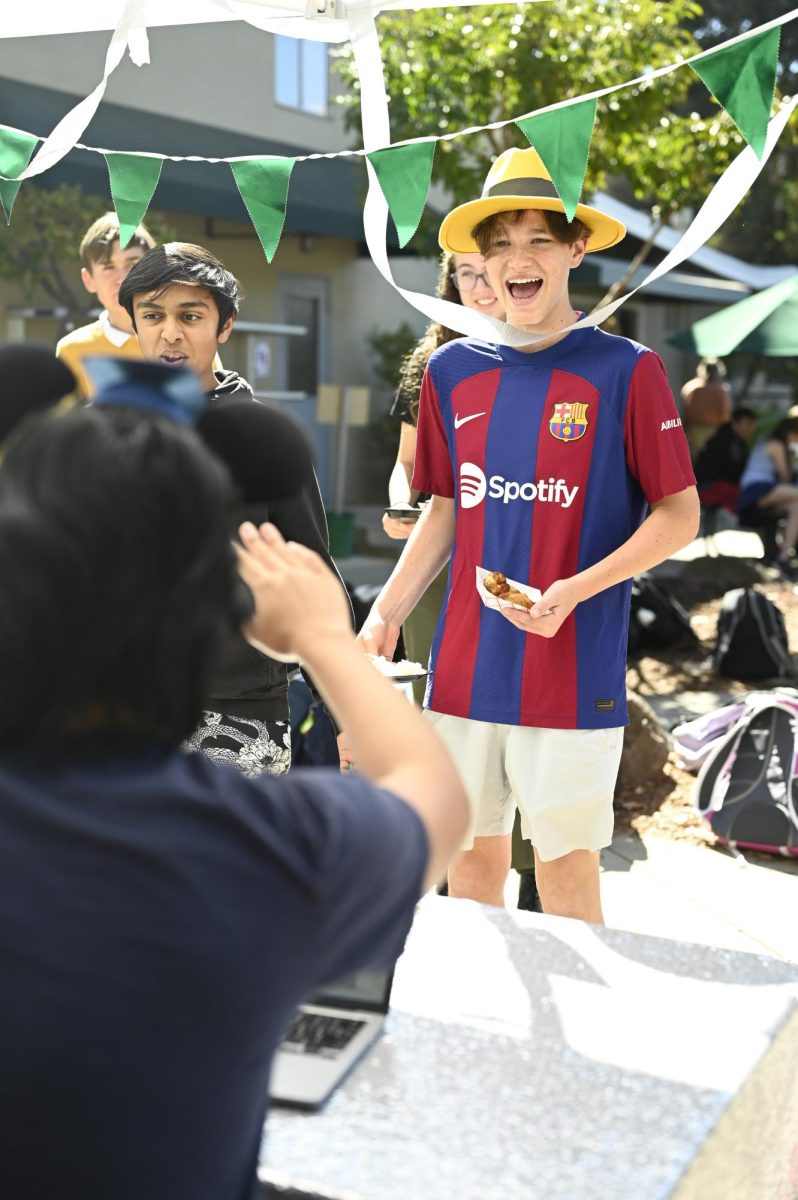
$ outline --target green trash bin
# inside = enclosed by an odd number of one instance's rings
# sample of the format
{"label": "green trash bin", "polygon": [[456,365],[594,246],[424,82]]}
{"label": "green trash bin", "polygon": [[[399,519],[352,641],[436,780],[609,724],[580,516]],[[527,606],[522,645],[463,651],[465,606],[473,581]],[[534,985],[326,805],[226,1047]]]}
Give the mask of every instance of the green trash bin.
{"label": "green trash bin", "polygon": [[329,544],[331,556],[335,559],[348,557],[352,554],[354,538],[354,515],[349,512],[336,513],[328,511],[326,515],[329,533]]}

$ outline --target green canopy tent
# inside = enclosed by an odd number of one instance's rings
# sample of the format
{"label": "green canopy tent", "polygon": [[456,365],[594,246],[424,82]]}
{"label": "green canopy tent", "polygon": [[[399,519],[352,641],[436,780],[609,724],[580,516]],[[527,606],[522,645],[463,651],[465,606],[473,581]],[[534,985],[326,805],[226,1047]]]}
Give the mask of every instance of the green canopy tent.
{"label": "green canopy tent", "polygon": [[678,348],[693,351],[702,357],[723,357],[732,353],[747,352],[773,357],[798,356],[798,273],[769,288],[696,322],[691,326],[668,337],[667,341]]}

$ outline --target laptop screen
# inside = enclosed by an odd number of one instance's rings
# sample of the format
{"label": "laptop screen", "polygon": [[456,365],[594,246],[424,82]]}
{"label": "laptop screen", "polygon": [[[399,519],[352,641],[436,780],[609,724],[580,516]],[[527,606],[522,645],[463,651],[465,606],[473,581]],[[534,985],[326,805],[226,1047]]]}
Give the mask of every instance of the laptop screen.
{"label": "laptop screen", "polygon": [[363,970],[355,972],[317,990],[307,1002],[316,1005],[351,1008],[359,1008],[381,1012],[387,1012],[393,973],[393,967],[377,970]]}

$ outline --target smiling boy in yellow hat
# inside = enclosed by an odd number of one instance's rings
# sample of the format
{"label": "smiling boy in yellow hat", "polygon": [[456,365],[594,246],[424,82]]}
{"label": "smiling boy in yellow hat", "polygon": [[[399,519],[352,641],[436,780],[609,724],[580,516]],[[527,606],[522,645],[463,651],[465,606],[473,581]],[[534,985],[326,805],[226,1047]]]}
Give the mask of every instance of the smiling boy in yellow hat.
{"label": "smiling boy in yellow hat", "polygon": [[[489,279],[513,326],[531,335],[520,350],[463,337],[432,354],[422,390],[413,486],[433,496],[360,634],[367,651],[392,656],[399,627],[436,573],[450,559],[447,593],[432,649],[426,704],[429,718],[461,767],[473,808],[472,833],[449,873],[449,894],[501,905],[509,864],[511,827],[518,806],[523,832],[535,845],[537,881],[545,912],[602,923],[598,852],[612,840],[613,798],[627,716],[625,670],[631,577],[658,564],[696,536],[699,508],[687,444],[661,360],[644,346],[579,323],[569,297],[570,273],[587,254],[608,248],[624,237],[624,225],[599,210],[580,204],[571,222],[536,150],[509,150],[496,159],[480,198],[458,207],[445,218],[439,236],[444,250],[482,253]],[[474,581],[481,566],[542,592],[531,610],[484,607]]]}

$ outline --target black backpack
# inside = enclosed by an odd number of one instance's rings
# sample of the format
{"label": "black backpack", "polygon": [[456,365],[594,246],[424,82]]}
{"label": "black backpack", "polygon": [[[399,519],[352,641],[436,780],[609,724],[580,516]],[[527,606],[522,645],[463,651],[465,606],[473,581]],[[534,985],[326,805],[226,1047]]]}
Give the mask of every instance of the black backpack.
{"label": "black backpack", "polygon": [[739,680],[760,680],[777,677],[794,677],[795,671],[789,651],[787,633],[783,614],[764,594],[752,588],[737,588],[725,593],[718,619],[716,644],[712,656],[713,669],[723,676]]}
{"label": "black backpack", "polygon": [[722,843],[798,857],[798,778],[796,774],[796,750],[798,746],[798,693],[781,692],[751,693],[746,698],[743,714],[713,749],[701,768],[695,787],[696,806]]}
{"label": "black backpack", "polygon": [[629,630],[629,651],[634,652],[642,648],[662,648],[673,644],[686,637],[695,638],[688,614],[684,607],[646,572],[632,579],[631,604]]}

